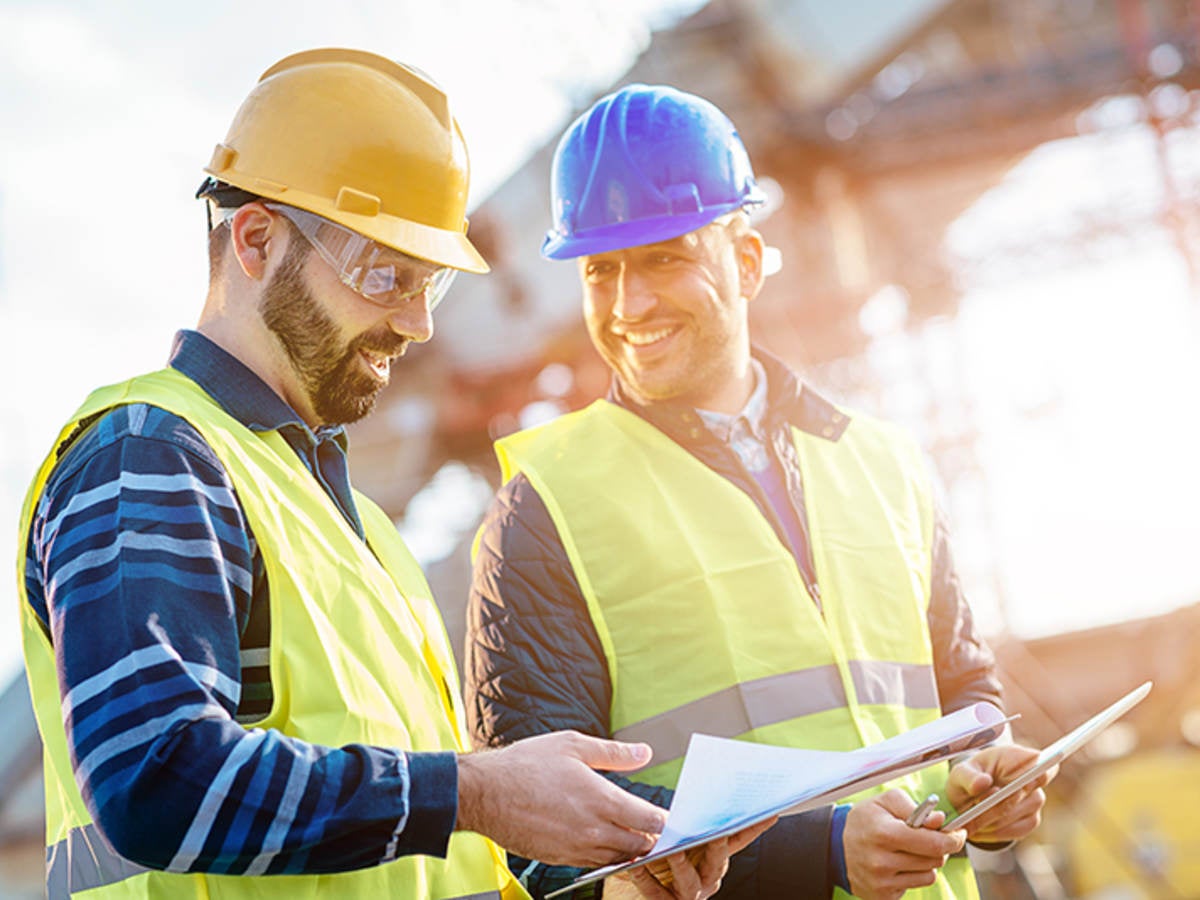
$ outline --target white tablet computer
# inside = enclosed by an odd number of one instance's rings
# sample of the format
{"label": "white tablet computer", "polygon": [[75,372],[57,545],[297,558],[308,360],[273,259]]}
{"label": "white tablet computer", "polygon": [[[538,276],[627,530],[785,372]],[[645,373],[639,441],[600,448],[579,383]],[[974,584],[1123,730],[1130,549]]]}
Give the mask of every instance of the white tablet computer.
{"label": "white tablet computer", "polygon": [[1058,764],[1083,746],[1141,701],[1150,691],[1152,684],[1149,680],[1041,751],[1035,763],[1017,777],[977,803],[949,819],[941,827],[942,832],[964,827],[981,815],[1015,794],[1050,768]]}

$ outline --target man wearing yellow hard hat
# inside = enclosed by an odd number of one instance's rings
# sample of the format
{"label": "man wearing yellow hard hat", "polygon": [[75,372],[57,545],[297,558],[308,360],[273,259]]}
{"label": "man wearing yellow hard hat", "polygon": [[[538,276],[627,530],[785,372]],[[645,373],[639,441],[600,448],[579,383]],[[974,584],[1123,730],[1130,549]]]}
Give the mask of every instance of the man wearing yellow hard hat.
{"label": "man wearing yellow hard hat", "polygon": [[[44,746],[48,897],[524,897],[495,843],[538,857],[593,866],[645,852],[664,823],[661,810],[614,787],[593,769],[630,770],[649,760],[648,747],[557,732],[492,753],[466,754],[458,676],[428,585],[386,514],[349,484],[344,425],[367,414],[408,345],[432,337],[432,312],[457,272],[488,270],[466,235],[467,153],[444,93],[423,74],[369,53],[328,48],[291,55],[264,73],[211,158],[202,190],[209,214],[210,285],[197,328],[179,332],[166,368],[93,392],[65,425],[30,488],[22,516],[19,578],[25,662]],[[678,897],[711,893],[735,844],[694,863],[677,860]]]}

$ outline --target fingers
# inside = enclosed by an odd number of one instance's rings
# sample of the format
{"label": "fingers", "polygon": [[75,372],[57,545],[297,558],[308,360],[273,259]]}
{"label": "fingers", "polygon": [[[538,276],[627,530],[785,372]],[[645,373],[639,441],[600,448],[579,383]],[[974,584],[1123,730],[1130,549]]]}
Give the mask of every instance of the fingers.
{"label": "fingers", "polygon": [[730,847],[728,838],[716,843],[725,845],[706,852],[700,861],[698,868],[699,877],[705,890],[709,893],[715,893],[728,870],[730,857],[734,851]]}
{"label": "fingers", "polygon": [[995,746],[989,749],[993,752],[991,769],[997,776],[1005,781],[1027,769],[1035,763],[1040,755],[1039,751],[1032,748],[1017,744]]}
{"label": "fingers", "polygon": [[935,810],[928,814],[921,826],[922,827],[931,830],[938,831],[945,822],[947,816],[942,810]]}
{"label": "fingers", "polygon": [[663,832],[667,818],[667,811],[634,794],[620,788],[600,776],[594,775],[598,781],[597,788],[604,796],[603,814],[609,822],[620,828],[655,838]]}
{"label": "fingers", "polygon": [[639,867],[628,871],[629,877],[641,895],[652,900],[672,900],[676,896],[661,884],[645,867]]}
{"label": "fingers", "polygon": [[937,868],[926,868],[911,870],[892,871],[881,876],[878,889],[897,898],[904,896],[905,891],[932,886],[936,882],[937,874]]}
{"label": "fingers", "polygon": [[1034,787],[1041,788],[1047,787],[1052,780],[1057,776],[1060,766],[1054,765],[1041,774],[1031,783]]}
{"label": "fingers", "polygon": [[863,861],[849,872],[853,896],[867,900],[880,900],[884,898],[900,898],[907,890],[927,887],[935,883],[938,867],[924,865],[917,867],[906,867],[905,861],[882,857]]}
{"label": "fingers", "polygon": [[579,758],[591,768],[607,771],[631,771],[645,766],[652,758],[652,750],[649,745],[642,743],[632,743],[603,739],[575,733],[573,735]]}
{"label": "fingers", "polygon": [[917,805],[903,790],[892,789],[867,802],[883,808],[890,816],[875,819],[867,832],[874,835],[870,842],[878,846],[883,846],[914,857],[935,859],[957,851],[965,841],[965,832],[959,831],[943,833],[938,830],[946,817],[940,810],[931,813],[923,828],[912,828],[904,821]]}
{"label": "fingers", "polygon": [[718,891],[728,867],[729,851],[726,839],[719,839],[701,847],[698,853],[693,852],[673,854],[666,859],[669,865],[671,891],[674,897],[695,900],[710,897]]}
{"label": "fingers", "polygon": [[[671,854],[667,859],[672,877],[672,889],[675,897],[684,898],[698,898],[703,896],[701,874],[684,853]],[[709,854],[706,851],[702,858],[707,858]],[[719,882],[720,875],[715,879]],[[727,855],[722,858],[727,860]]]}
{"label": "fingers", "polygon": [[904,791],[894,788],[876,796],[867,802],[879,806],[896,818],[903,819],[909,815],[916,806],[914,802]]}
{"label": "fingers", "polygon": [[650,759],[651,751],[648,745],[606,740],[572,732],[552,734],[566,745],[564,750],[586,766],[568,781],[558,783],[557,788],[595,805],[596,814],[622,832],[613,848],[627,854],[624,858],[646,853],[665,826],[668,812],[646,800],[620,788],[590,769],[618,770],[636,768]]}
{"label": "fingers", "polygon": [[[960,807],[963,799],[971,799],[993,786],[1003,786],[1034,765],[1039,757],[1039,752],[1031,748],[1014,744],[989,747],[976,753],[952,768],[948,781],[948,795],[956,807]],[[1041,788],[1050,782],[1056,772],[1056,768],[1038,777],[1034,785]],[[955,793],[958,789],[965,793],[965,798],[956,798]]]}
{"label": "fingers", "polygon": [[592,867],[647,854],[665,825],[667,812],[616,786],[592,769],[587,762],[598,758],[610,761],[625,754],[646,757],[636,746],[601,740],[563,731],[530,738],[497,750],[459,756],[459,803],[457,828],[485,833],[499,844],[523,856],[555,864]]}
{"label": "fingers", "polygon": [[611,856],[605,863],[632,859],[650,852],[665,826],[667,811],[633,794],[623,790],[595,773],[588,772],[589,781],[594,778],[597,798],[590,830],[586,829],[581,833],[581,837],[599,847],[607,849]]}
{"label": "fingers", "polygon": [[603,865],[620,862],[638,857],[650,852],[656,840],[655,836],[629,830],[618,825],[610,824],[583,830],[578,836],[583,846],[594,848],[594,860],[589,865]]}
{"label": "fingers", "polygon": [[977,755],[958,764],[950,771],[947,781],[946,791],[947,799],[958,809],[977,798],[992,787],[995,782],[993,774],[981,766]]}
{"label": "fingers", "polygon": [[943,834],[932,827],[912,828],[903,821],[917,805],[904,792],[894,789],[880,795],[853,805],[846,819],[843,841],[848,876],[855,897],[873,899],[899,897],[905,890],[931,885],[936,878],[936,869],[944,865],[948,855],[962,847],[967,833],[961,830]]}
{"label": "fingers", "polygon": [[954,841],[953,848],[948,851],[947,856],[957,853],[965,847],[969,834],[966,829],[961,828],[945,832],[938,832]]}
{"label": "fingers", "polygon": [[1045,795],[1041,788],[1020,792],[1017,796],[1006,801],[988,814],[984,815],[975,823],[975,827],[968,826],[972,839],[985,843],[996,843],[1022,839],[1039,826],[1045,801]]}
{"label": "fingers", "polygon": [[730,855],[741,851],[778,822],[778,816],[774,816],[767,820],[747,828],[728,837]]}
{"label": "fingers", "polygon": [[[699,900],[716,894],[727,867],[728,852],[722,839],[692,851],[675,853],[650,865],[637,867],[611,880],[618,883],[626,878],[636,889],[640,896],[657,900]],[[614,891],[614,896],[625,897],[628,891]],[[611,893],[606,883],[605,897]]]}

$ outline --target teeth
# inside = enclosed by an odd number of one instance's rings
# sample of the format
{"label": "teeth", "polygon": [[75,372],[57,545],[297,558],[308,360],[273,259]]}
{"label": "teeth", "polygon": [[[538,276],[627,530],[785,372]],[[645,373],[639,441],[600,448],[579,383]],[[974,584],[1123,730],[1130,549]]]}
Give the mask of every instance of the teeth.
{"label": "teeth", "polygon": [[675,331],[675,326],[669,326],[651,331],[633,332],[628,332],[624,335],[624,339],[628,342],[636,346],[643,346],[651,344],[663,339],[671,334]]}
{"label": "teeth", "polygon": [[363,355],[370,366],[380,372],[388,371],[390,365],[390,357],[380,355],[363,350]]}

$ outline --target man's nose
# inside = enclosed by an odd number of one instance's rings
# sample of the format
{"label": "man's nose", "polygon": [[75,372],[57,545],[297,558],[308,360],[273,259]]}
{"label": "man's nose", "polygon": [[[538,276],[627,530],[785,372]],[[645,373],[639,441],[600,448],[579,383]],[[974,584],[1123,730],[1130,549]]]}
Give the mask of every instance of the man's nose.
{"label": "man's nose", "polygon": [[616,281],[612,315],[618,319],[635,321],[646,316],[656,305],[657,299],[651,284],[635,266],[624,265]]}
{"label": "man's nose", "polygon": [[388,317],[388,324],[393,332],[417,343],[424,343],[430,340],[433,335],[434,329],[429,300],[429,291],[426,291],[401,303]]}

